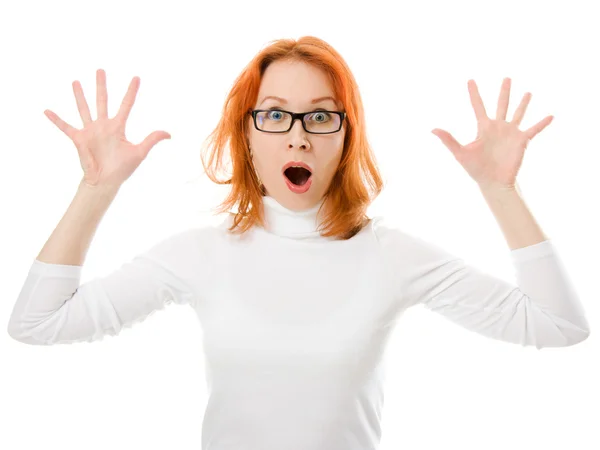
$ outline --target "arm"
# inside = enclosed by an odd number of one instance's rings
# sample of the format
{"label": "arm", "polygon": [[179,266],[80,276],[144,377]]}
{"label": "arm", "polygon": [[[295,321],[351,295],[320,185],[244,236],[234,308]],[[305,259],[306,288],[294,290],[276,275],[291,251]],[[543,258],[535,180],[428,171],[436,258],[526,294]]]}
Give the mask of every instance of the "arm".
{"label": "arm", "polygon": [[40,254],[32,265],[13,309],[8,326],[9,335],[20,342],[36,345],[47,345],[99,340],[106,335],[116,335],[124,328],[143,320],[153,312],[164,307],[168,303],[191,304],[196,296],[191,285],[196,263],[192,258],[200,253],[196,249],[198,230],[188,230],[163,240],[107,276],[80,284],[81,264],[98,223],[109,204],[110,194],[102,193],[97,196],[84,188],[79,190],[69,209]]}
{"label": "arm", "polygon": [[497,222],[506,240],[510,250],[514,250],[534,245],[541,242],[548,240],[548,238],[543,232],[522,197],[518,184],[513,188],[496,188],[490,189],[480,188],[481,192]]}
{"label": "arm", "polygon": [[469,265],[462,259],[429,242],[387,225],[379,218],[374,223],[376,236],[380,245],[385,262],[394,276],[393,285],[394,295],[408,307],[420,304],[465,328],[490,338],[537,348],[568,346],[584,341],[589,336],[589,328],[582,305],[556,250],[551,241],[547,240],[511,251],[511,260],[516,272],[517,286]]}
{"label": "arm", "polygon": [[169,303],[195,305],[196,300],[195,281],[205,282],[204,275],[205,267],[199,267],[199,255],[207,256],[197,248],[199,229],[190,229],[168,237],[104,277],[98,277],[80,284],[81,266],[50,264],[34,260],[15,305],[9,322],[8,331],[12,338],[27,344],[38,345],[63,344],[101,340],[106,335],[116,336],[123,328],[130,327],[144,320],[155,311],[162,309]]}
{"label": "arm", "polygon": [[37,260],[45,263],[78,266],[82,266],[94,235],[101,220],[116,196],[120,188],[91,187],[81,180],[75,196],[66,212],[38,255]]}

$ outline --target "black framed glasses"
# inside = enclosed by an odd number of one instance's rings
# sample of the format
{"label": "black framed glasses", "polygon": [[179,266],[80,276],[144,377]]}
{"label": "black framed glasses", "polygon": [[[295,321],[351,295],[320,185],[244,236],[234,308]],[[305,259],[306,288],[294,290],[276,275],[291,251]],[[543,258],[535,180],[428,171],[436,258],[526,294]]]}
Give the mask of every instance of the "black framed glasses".
{"label": "black framed glasses", "polygon": [[342,124],[346,116],[346,112],[318,110],[300,113],[295,113],[279,109],[270,109],[268,110],[251,110],[247,113],[252,116],[255,128],[260,131],[270,133],[285,133],[290,131],[296,119],[300,120],[305,131],[312,134],[328,134],[335,133],[341,130]]}

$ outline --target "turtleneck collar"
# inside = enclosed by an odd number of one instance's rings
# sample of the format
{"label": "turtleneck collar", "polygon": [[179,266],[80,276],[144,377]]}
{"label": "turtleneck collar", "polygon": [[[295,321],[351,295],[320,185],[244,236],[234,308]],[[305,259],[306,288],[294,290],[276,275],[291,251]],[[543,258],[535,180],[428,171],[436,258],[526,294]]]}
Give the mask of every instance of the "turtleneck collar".
{"label": "turtleneck collar", "polygon": [[301,211],[294,211],[287,208],[282,205],[271,196],[263,196],[263,206],[266,224],[266,231],[284,237],[294,238],[298,239],[319,237],[318,225],[320,224],[318,214],[319,209],[325,200],[321,199],[319,203],[309,209]]}

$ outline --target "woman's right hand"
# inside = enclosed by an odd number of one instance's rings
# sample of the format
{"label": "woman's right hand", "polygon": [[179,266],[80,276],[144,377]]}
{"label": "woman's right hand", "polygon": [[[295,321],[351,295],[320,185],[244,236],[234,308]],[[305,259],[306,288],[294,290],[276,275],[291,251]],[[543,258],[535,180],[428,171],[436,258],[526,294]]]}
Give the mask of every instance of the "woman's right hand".
{"label": "woman's right hand", "polygon": [[131,82],[118,112],[115,117],[109,119],[107,112],[107,100],[106,77],[104,70],[98,69],[96,73],[97,91],[96,97],[97,109],[97,119],[93,121],[79,80],[72,83],[78,109],[84,125],[82,129],[77,129],[66,123],[50,110],[45,110],[44,114],[62,131],[72,140],[77,149],[84,174],[82,182],[91,187],[106,187],[119,188],[131,175],[145,158],[153,146],[163,139],[171,139],[170,135],[164,131],[155,131],[149,135],[139,144],[135,145],[127,141],[125,137],[126,122],[136,97],[140,82],[140,77],[134,77]]}

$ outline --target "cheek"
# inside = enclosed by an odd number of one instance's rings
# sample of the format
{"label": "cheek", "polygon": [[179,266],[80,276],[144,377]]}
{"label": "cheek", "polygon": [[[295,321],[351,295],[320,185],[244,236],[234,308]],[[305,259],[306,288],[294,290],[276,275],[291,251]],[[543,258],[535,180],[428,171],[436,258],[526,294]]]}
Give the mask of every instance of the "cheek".
{"label": "cheek", "polygon": [[322,166],[323,174],[328,178],[332,176],[336,171],[338,167],[341,160],[342,154],[342,149],[341,148],[337,149],[330,149],[332,150],[328,155],[322,162]]}
{"label": "cheek", "polygon": [[341,159],[343,152],[343,147],[344,141],[343,137],[336,141],[335,145],[331,152],[333,156],[332,159],[336,161],[338,164]]}
{"label": "cheek", "polygon": [[343,152],[344,140],[344,136],[345,135],[341,134],[336,136],[336,138],[332,143],[332,149],[337,158],[340,159]]}
{"label": "cheek", "polygon": [[274,174],[277,175],[281,169],[278,166],[279,161],[263,146],[261,146],[259,152],[253,152],[254,158],[253,157],[255,169],[259,171],[262,178],[268,178]]}

